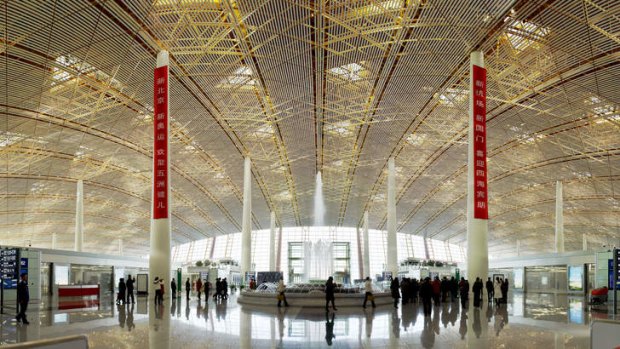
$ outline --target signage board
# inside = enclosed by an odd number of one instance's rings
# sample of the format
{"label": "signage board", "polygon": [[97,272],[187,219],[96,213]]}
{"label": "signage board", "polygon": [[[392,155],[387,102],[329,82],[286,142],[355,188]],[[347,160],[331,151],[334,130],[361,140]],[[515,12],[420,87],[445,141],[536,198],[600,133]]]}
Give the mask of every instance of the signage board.
{"label": "signage board", "polygon": [[0,276],[2,279],[4,289],[15,289],[17,286],[19,269],[18,260],[19,250],[15,248],[6,249],[0,250]]}
{"label": "signage board", "polygon": [[487,78],[486,69],[475,65],[474,64],[473,69],[473,130],[473,164],[469,164],[474,168],[473,172],[474,182],[474,218],[479,219],[488,219],[487,158],[486,133],[486,88]]}

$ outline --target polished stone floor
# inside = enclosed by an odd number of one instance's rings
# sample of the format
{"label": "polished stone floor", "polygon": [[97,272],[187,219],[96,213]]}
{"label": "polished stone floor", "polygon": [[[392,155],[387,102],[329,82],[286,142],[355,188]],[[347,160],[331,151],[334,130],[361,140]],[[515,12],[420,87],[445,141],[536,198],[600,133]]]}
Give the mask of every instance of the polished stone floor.
{"label": "polished stone floor", "polygon": [[49,302],[31,305],[28,314],[31,325],[16,324],[14,317],[4,314],[0,328],[0,339],[3,344],[86,333],[91,348],[318,348],[330,346],[340,348],[589,348],[589,325],[592,320],[614,318],[608,306],[590,307],[582,297],[569,297],[565,295],[539,294],[524,295],[517,293],[510,296],[509,304],[491,308],[485,304],[482,309],[474,309],[471,305],[464,312],[458,303],[447,303],[433,308],[432,316],[425,318],[421,306],[407,304],[396,310],[388,305],[374,309],[342,308],[327,314],[323,310],[294,307],[276,308],[275,303],[259,307],[238,306],[234,295],[227,301],[215,303],[211,298],[206,306],[193,298],[188,304],[184,299],[159,307],[140,297],[135,305],[119,306],[112,304],[111,300],[105,300],[87,309],[59,310]]}

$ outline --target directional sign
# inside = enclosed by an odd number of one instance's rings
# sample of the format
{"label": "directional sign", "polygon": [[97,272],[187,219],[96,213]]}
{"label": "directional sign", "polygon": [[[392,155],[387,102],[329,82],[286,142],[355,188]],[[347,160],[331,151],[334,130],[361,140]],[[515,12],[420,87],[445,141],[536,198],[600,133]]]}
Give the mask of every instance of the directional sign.
{"label": "directional sign", "polygon": [[4,289],[15,289],[17,286],[19,267],[17,259],[18,255],[18,249],[12,248],[14,249],[6,249],[0,250],[0,276],[2,279]]}

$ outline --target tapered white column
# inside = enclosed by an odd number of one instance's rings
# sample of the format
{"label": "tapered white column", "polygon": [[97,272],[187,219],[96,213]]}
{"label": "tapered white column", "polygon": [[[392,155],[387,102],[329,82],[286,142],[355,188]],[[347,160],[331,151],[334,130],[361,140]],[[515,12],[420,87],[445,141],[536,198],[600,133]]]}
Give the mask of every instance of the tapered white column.
{"label": "tapered white column", "polygon": [[587,236],[584,232],[584,234],[582,234],[582,247],[583,251],[587,251],[588,249],[587,240]]}
{"label": "tapered white column", "polygon": [[246,157],[244,163],[244,174],[243,209],[242,227],[241,246],[241,270],[242,284],[246,285],[246,272],[250,271],[251,267],[251,161],[249,157]]}
{"label": "tapered white column", "polygon": [[83,249],[83,203],[84,199],[83,192],[83,182],[81,179],[77,181],[76,207],[76,212],[75,235],[75,242],[74,246],[76,251],[81,252]]}
{"label": "tapered white column", "polygon": [[270,223],[270,237],[269,235],[270,244],[269,267],[269,271],[271,272],[276,271],[276,252],[277,250],[275,237],[276,233],[276,221],[275,212],[271,212]]}
{"label": "tapered white column", "polygon": [[395,165],[394,158],[390,157],[388,161],[388,170],[387,193],[387,271],[392,272],[392,277],[397,277],[398,273],[397,254],[396,220],[396,194],[395,171]]}
{"label": "tapered white column", "polygon": [[365,279],[366,276],[370,276],[372,278],[370,271],[369,250],[369,216],[368,211],[365,211],[363,221],[363,261],[364,275],[360,278]]}
{"label": "tapered white column", "polygon": [[[478,276],[484,280],[488,277],[488,215],[484,218],[484,213],[488,208],[486,198],[477,198],[478,191],[483,191],[485,196],[487,192],[486,188],[487,182],[486,169],[486,112],[479,109],[479,107],[474,105],[475,101],[482,101],[486,106],[486,76],[482,78],[481,74],[485,74],[483,52],[475,51],[470,54],[470,87],[469,110],[468,155],[467,202],[467,278],[471,285]],[[484,167],[477,168],[478,161],[483,161]],[[485,133],[483,137],[479,132]],[[476,129],[482,125],[482,129]]]}
{"label": "tapered white column", "polygon": [[52,233],[52,238],[51,249],[57,249],[57,233]]}
{"label": "tapered white column", "polygon": [[564,238],[563,215],[563,186],[561,181],[556,181],[556,193],[555,216],[555,253],[562,253],[565,251],[564,246]]}
{"label": "tapered white column", "polygon": [[[153,283],[156,277],[163,279],[165,285],[170,285],[169,277],[171,273],[171,221],[170,217],[171,209],[170,172],[169,131],[169,78],[168,71],[169,57],[167,51],[160,51],[157,56],[157,66],[155,70],[154,87],[154,135],[153,168],[151,220],[149,264],[149,298],[154,298],[156,289],[160,286]],[[166,287],[166,295],[169,294],[169,287]]]}

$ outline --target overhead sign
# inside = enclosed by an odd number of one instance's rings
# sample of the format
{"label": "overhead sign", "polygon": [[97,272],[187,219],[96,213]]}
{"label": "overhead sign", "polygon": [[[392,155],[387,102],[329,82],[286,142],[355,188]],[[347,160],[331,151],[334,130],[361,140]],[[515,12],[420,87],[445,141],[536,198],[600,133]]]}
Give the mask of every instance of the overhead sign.
{"label": "overhead sign", "polygon": [[474,218],[479,219],[488,219],[487,161],[486,132],[486,69],[475,65],[473,65],[473,141],[473,148],[474,184]]}
{"label": "overhead sign", "polygon": [[153,191],[153,219],[159,219],[168,218],[168,207],[169,203],[168,196],[168,117],[168,65],[154,69],[154,116],[153,120],[154,130],[154,138],[153,159],[154,163],[153,170]]}

